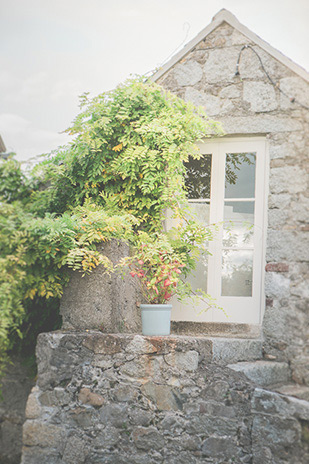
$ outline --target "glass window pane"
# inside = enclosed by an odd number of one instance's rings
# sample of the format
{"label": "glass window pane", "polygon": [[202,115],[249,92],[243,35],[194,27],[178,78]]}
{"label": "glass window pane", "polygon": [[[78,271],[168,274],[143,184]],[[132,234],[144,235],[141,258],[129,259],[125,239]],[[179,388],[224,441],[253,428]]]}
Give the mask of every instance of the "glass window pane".
{"label": "glass window pane", "polygon": [[204,154],[199,160],[191,158],[189,162],[185,163],[186,170],[187,170],[185,182],[187,188],[188,194],[188,199],[196,199],[201,198],[208,199],[210,198],[211,176],[211,164],[212,154]]}
{"label": "glass window pane", "polygon": [[254,223],[254,214],[255,202],[242,201],[236,202],[231,201],[225,202],[224,209],[224,219],[223,242],[223,247],[236,247],[253,246],[253,239],[254,231],[253,227]]}
{"label": "glass window pane", "polygon": [[204,225],[208,226],[209,225],[210,215],[210,202],[203,201],[198,202],[190,199],[189,204],[189,210],[192,216],[192,219],[194,219],[200,222]]}
{"label": "glass window pane", "polygon": [[252,296],[252,286],[253,264],[253,251],[249,250],[222,250],[222,285],[221,296],[227,296],[248,297]]}
{"label": "glass window pane", "polygon": [[199,289],[204,291],[207,292],[207,280],[208,260],[208,256],[207,252],[203,251],[201,251],[200,256],[196,264],[196,267],[194,271],[188,276],[186,280],[191,284],[193,290],[196,291]]}
{"label": "glass window pane", "polygon": [[228,153],[226,156],[225,179],[225,198],[255,198],[255,177],[256,155],[255,153]]}

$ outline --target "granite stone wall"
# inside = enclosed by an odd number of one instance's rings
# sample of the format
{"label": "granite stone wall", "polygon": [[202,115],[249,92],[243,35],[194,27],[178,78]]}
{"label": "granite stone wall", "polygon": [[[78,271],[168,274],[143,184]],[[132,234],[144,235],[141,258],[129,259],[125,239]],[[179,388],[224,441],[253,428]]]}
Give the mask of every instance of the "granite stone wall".
{"label": "granite stone wall", "polygon": [[19,464],[21,459],[22,437],[22,428],[25,418],[25,409],[28,396],[35,382],[34,378],[34,374],[29,367],[25,366],[25,358],[15,356],[11,358],[11,362],[7,367],[5,376],[1,380],[1,387],[2,397],[0,397],[0,464]]}
{"label": "granite stone wall", "polygon": [[[203,106],[209,116],[221,122],[227,136],[266,135],[269,149],[269,184],[265,290],[265,311],[263,325],[265,354],[291,363],[294,381],[309,385],[309,233],[309,192],[308,188],[309,170],[309,111],[282,94],[279,89],[309,107],[309,84],[228,24],[223,23],[198,44],[195,48],[158,80],[165,88],[195,104]],[[239,68],[239,75],[235,75],[237,59],[243,45],[251,45],[258,54],[267,72],[276,83],[275,88],[269,81],[256,54],[249,47],[242,51]]]}
{"label": "granite stone wall", "polygon": [[263,464],[304,464],[309,462],[309,402],[268,391],[249,382],[243,375],[226,368],[224,360],[231,361],[229,356],[221,358],[214,350],[211,340],[205,338],[177,336],[163,337],[145,337],[138,335],[111,335],[90,331],[86,332],[59,332],[40,335],[37,344],[38,380],[29,397],[26,409],[26,420],[23,430],[23,445],[22,464],[195,464],[200,463],[225,464],[240,463]]}

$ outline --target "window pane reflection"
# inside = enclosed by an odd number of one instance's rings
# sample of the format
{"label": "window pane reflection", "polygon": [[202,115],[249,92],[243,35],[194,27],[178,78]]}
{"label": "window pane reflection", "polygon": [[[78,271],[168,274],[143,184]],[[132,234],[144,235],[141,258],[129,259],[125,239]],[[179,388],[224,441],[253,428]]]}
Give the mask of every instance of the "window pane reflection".
{"label": "window pane reflection", "polygon": [[189,210],[192,217],[192,219],[194,219],[200,222],[204,225],[209,225],[210,213],[210,203],[205,201],[199,202],[193,201],[195,200],[190,200],[189,203]]}
{"label": "window pane reflection", "polygon": [[204,154],[199,160],[190,158],[190,162],[184,163],[187,171],[186,176],[185,183],[187,188],[188,194],[188,199],[196,199],[200,198],[209,199],[210,197],[211,175],[211,166],[212,154]]}
{"label": "window pane reflection", "polygon": [[242,201],[240,202],[225,202],[224,209],[224,221],[223,242],[223,246],[228,247],[232,247],[253,246],[253,234],[254,230],[252,226],[254,225],[254,213],[255,203]]}
{"label": "window pane reflection", "polygon": [[256,155],[255,153],[228,153],[226,156],[225,181],[225,198],[254,198],[255,194],[255,177]]}
{"label": "window pane reflection", "polygon": [[188,276],[186,280],[191,284],[193,291],[198,291],[196,290],[200,289],[204,291],[207,292],[207,282],[208,260],[208,255],[205,251],[201,251],[200,255],[196,263],[196,267],[194,271]]}
{"label": "window pane reflection", "polygon": [[252,296],[252,286],[253,264],[253,251],[249,250],[222,250],[222,285],[221,296],[227,296],[248,297]]}

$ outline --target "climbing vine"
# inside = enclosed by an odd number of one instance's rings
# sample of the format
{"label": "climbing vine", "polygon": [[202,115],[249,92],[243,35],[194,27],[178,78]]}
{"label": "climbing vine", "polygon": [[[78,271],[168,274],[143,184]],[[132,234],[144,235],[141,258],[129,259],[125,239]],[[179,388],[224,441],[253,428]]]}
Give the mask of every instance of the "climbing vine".
{"label": "climbing vine", "polygon": [[[74,138],[70,144],[51,153],[25,176],[15,158],[0,161],[0,312],[0,346],[2,365],[9,349],[19,344],[18,340],[33,340],[42,327],[52,329],[60,323],[57,313],[58,301],[68,280],[68,267],[87,273],[100,264],[104,265],[106,272],[112,272],[113,264],[96,250],[97,243],[115,238],[134,243],[141,232],[155,236],[162,232],[162,223],[166,209],[175,210],[186,197],[184,163],[192,156],[199,159],[200,155],[196,142],[211,133],[221,133],[218,124],[208,119],[203,111],[167,92],[157,85],[139,78],[126,82],[115,89],[91,99],[86,94],[81,97],[81,111],[68,131]],[[184,242],[179,243],[179,236],[172,246],[183,253]],[[193,259],[188,254],[186,264],[193,265]]]}

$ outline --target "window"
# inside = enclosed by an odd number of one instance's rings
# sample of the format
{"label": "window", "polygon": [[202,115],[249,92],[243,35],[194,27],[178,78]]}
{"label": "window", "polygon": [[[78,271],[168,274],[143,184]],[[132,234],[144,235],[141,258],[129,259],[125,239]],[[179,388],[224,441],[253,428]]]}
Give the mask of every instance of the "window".
{"label": "window", "polygon": [[219,322],[227,322],[257,324],[261,322],[263,284],[264,242],[265,167],[266,143],[264,138],[257,137],[248,139],[222,139],[201,144],[203,156],[200,160],[191,160],[187,167],[187,181],[189,201],[193,211],[203,223],[220,225],[215,241],[209,243],[210,255],[202,254],[193,275],[189,279],[195,289],[201,288],[215,298],[218,305],[225,309],[228,319],[221,310],[213,309],[203,313],[203,302],[195,307],[174,301],[172,319],[176,321]]}

